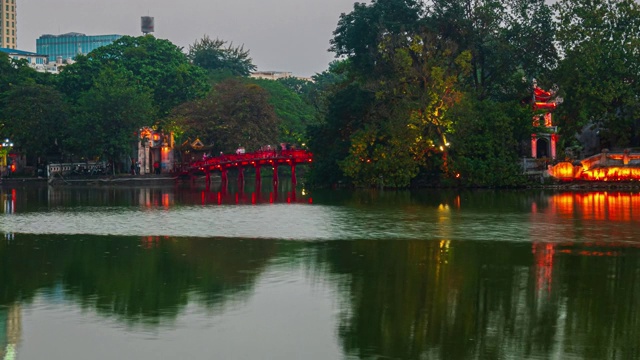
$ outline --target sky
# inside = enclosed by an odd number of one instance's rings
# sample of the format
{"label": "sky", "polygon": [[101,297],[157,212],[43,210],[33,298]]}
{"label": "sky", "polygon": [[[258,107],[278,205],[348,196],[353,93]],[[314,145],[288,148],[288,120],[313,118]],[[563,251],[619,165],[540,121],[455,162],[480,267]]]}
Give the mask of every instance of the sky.
{"label": "sky", "polygon": [[205,35],[242,45],[250,54],[259,71],[286,71],[298,76],[311,76],[327,69],[328,65],[334,58],[334,54],[327,50],[341,13],[347,13],[353,10],[353,0],[17,0],[17,22],[18,50],[36,51],[36,39],[44,34],[59,34],[75,32],[91,35],[117,34],[135,36],[140,36],[140,16],[152,16],[155,20],[155,36],[170,41],[186,50],[188,46]]}

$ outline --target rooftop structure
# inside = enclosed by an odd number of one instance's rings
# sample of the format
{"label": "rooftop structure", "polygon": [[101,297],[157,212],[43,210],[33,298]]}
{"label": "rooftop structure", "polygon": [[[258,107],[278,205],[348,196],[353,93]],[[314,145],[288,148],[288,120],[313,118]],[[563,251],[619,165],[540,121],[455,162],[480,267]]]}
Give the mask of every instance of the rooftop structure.
{"label": "rooftop structure", "polygon": [[250,73],[250,77],[253,78],[260,79],[275,80],[289,78],[294,78],[309,81],[313,81],[312,78],[306,77],[294,76],[291,72],[275,71],[255,71]]}
{"label": "rooftop structure", "polygon": [[62,66],[65,66],[62,64],[58,64],[54,62],[49,62],[47,55],[35,53],[27,51],[20,50],[7,48],[0,48],[0,53],[5,53],[10,59],[19,60],[26,60],[29,66],[33,68],[39,72],[44,72],[57,74]]}
{"label": "rooftop structure", "polygon": [[79,54],[85,55],[93,50],[103,46],[108,45],[119,39],[123,35],[110,34],[112,35],[102,35],[88,36],[84,34],[74,32],[58,35],[45,34],[36,40],[36,49],[37,53],[48,55],[51,61],[59,62],[62,60],[69,60],[73,59]]}
{"label": "rooftop structure", "polygon": [[16,5],[16,0],[0,0],[0,47],[7,48],[16,49],[17,45],[17,28]]}
{"label": "rooftop structure", "polygon": [[20,50],[13,48],[5,48],[0,48],[0,53],[5,53],[11,58],[16,60],[20,60],[22,59],[27,60],[28,64],[32,66],[39,64],[47,64],[48,60],[46,55],[31,52]]}

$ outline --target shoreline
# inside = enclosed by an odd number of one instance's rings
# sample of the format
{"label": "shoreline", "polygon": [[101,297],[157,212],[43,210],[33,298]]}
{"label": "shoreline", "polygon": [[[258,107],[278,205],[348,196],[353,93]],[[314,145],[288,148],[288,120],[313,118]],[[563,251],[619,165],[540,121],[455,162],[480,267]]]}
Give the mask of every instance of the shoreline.
{"label": "shoreline", "polygon": [[[0,186],[23,184],[47,184],[51,186],[90,185],[153,185],[184,182],[186,180],[180,174],[140,175],[127,175],[122,175],[80,178],[78,177],[64,178],[58,177],[53,178],[35,177],[9,177],[0,179]],[[524,187],[506,188],[494,188],[492,189],[514,190],[531,189],[552,190],[575,191],[605,191],[609,190],[622,191],[640,191],[640,181],[569,181],[556,180],[542,184],[532,184]],[[484,189],[489,189],[491,188],[458,188],[461,190]],[[442,187],[450,189],[452,187]]]}

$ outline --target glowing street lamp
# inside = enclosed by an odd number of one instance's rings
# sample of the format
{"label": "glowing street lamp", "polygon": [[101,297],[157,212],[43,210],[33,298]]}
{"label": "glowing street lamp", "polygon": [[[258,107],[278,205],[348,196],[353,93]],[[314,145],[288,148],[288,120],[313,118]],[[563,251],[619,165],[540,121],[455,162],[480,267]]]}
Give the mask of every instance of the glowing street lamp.
{"label": "glowing street lamp", "polygon": [[0,157],[1,163],[0,161],[0,166],[5,167],[7,166],[7,156],[14,144],[7,138],[1,143],[0,144]]}

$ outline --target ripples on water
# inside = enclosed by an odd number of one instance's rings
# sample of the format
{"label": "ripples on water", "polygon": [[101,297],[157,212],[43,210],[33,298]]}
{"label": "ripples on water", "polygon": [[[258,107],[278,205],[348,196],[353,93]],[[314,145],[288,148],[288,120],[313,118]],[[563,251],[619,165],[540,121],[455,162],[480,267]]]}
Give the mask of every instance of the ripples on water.
{"label": "ripples on water", "polygon": [[[228,202],[220,201],[220,193],[192,192],[170,188],[145,192],[139,189],[98,190],[98,196],[91,196],[90,189],[69,200],[69,188],[48,196],[48,205],[28,206],[18,199],[10,200],[5,196],[5,208],[12,208],[10,213],[5,212],[0,223],[0,231],[7,233],[124,235],[135,236],[170,236],[284,239],[309,241],[314,240],[345,240],[368,239],[513,241],[585,241],[602,240],[615,231],[617,241],[633,241],[636,237],[635,220],[640,221],[640,209],[634,213],[627,209],[625,200],[613,196],[593,210],[598,199],[568,197],[572,201],[567,208],[567,195],[555,195],[549,199],[532,196],[529,205],[519,204],[509,211],[500,211],[502,205],[496,206],[490,196],[461,196],[439,197],[433,194],[417,200],[408,193],[392,193],[372,199],[366,196],[355,197],[346,202],[337,202],[333,199],[299,194],[291,202],[291,193],[285,193],[281,200],[259,203],[254,201],[239,202],[237,194],[226,194]],[[606,221],[605,216],[611,217],[622,213],[622,221]],[[7,201],[14,201],[11,206],[6,206]],[[599,214],[602,218],[588,219]],[[243,195],[245,199],[253,195]]]}
{"label": "ripples on water", "polygon": [[17,359],[111,359],[115,358],[262,359],[519,359],[578,358],[611,359],[638,358],[640,279],[640,195],[631,193],[449,192],[304,192],[283,188],[278,191],[207,191],[196,188],[33,188],[1,189],[0,240],[0,358],[17,355]]}

